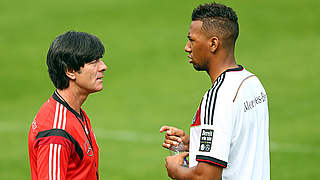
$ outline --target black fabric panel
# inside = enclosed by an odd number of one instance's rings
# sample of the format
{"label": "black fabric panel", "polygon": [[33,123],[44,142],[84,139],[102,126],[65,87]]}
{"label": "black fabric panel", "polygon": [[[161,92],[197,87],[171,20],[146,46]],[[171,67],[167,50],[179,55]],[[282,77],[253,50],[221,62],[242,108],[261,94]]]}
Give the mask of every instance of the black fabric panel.
{"label": "black fabric panel", "polygon": [[74,144],[75,150],[78,155],[81,161],[83,158],[83,152],[78,142],[66,131],[62,129],[49,129],[51,130],[47,130],[39,132],[36,137],[36,140],[43,137],[56,136],[64,137],[65,138],[72,142]]}
{"label": "black fabric panel", "polygon": [[211,157],[208,156],[198,155],[196,157],[197,162],[199,160],[204,160],[204,162],[206,162],[216,165],[223,167],[227,167],[227,162]]}

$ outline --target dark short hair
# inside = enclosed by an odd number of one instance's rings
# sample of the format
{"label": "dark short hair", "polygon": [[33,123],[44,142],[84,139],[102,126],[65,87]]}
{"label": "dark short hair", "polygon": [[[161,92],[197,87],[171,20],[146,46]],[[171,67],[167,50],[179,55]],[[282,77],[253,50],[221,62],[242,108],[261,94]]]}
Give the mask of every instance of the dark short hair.
{"label": "dark short hair", "polygon": [[232,40],[233,44],[234,44],[239,34],[239,31],[238,18],[236,14],[233,10],[233,9],[224,5],[220,4],[213,2],[215,3],[209,3],[201,5],[194,9],[192,15],[192,21],[194,21],[199,20],[203,22],[202,26],[202,30],[208,34],[209,35],[219,35],[224,39],[228,39]]}
{"label": "dark short hair", "polygon": [[66,74],[66,70],[72,70],[77,71],[87,63],[97,59],[102,58],[105,51],[104,45],[96,36],[83,32],[69,31],[59,36],[52,42],[47,55],[47,63],[49,75],[54,85],[58,89],[64,89],[69,87],[69,79]]}

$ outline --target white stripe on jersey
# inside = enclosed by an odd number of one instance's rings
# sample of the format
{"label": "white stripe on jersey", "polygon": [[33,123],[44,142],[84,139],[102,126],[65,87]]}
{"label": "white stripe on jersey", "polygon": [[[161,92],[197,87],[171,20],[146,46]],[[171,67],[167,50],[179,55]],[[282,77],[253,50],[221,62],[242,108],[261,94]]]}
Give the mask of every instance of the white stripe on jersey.
{"label": "white stripe on jersey", "polygon": [[58,166],[57,179],[60,180],[60,154],[61,148],[61,144],[59,144],[58,149]]}
{"label": "white stripe on jersey", "polygon": [[205,110],[205,115],[203,124],[207,124],[211,125],[213,124],[213,120],[215,104],[216,99],[218,91],[223,82],[225,75],[225,73],[221,74],[214,83],[212,87],[207,93],[206,99]]}
{"label": "white stripe on jersey", "polygon": [[56,128],[56,126],[58,115],[59,108],[59,104],[57,101],[56,108],[55,115],[54,119],[53,128]]}
{"label": "white stripe on jersey", "polygon": [[[66,110],[68,109],[61,104],[62,108],[63,107],[60,112],[61,116],[62,115],[62,111],[63,111],[63,118],[61,117],[60,119],[59,117],[59,122],[58,126],[59,130],[60,128],[64,130],[65,130],[66,120]],[[57,180],[60,180],[60,156],[61,148],[61,144],[59,144],[58,149],[58,160],[57,164],[58,162],[57,176]],[[62,128],[61,126],[62,123]],[[62,122],[63,120],[63,124]]]}
{"label": "white stripe on jersey", "polygon": [[210,89],[207,93],[206,99],[205,110],[205,115],[203,124],[208,124],[205,122],[208,122],[208,113],[209,113],[207,109],[208,109],[208,104],[209,104],[211,103],[207,101],[212,98],[210,98],[210,97],[212,93],[212,92],[215,87],[217,83],[216,82],[218,81],[216,81],[213,86],[214,87]]}
{"label": "white stripe on jersey", "polygon": [[[49,180],[52,180],[52,159],[53,153],[52,155],[53,148],[53,144],[50,144],[49,157]],[[55,117],[54,115],[53,129],[57,128],[56,127],[58,117],[59,107],[60,103],[57,102],[56,106]]]}
{"label": "white stripe on jersey", "polygon": [[64,106],[61,104],[60,105],[60,110],[59,115],[59,119],[57,127],[59,130],[61,128],[62,114]]}
{"label": "white stripe on jersey", "polygon": [[51,169],[52,163],[51,164],[52,161],[52,152],[53,144],[50,144],[49,159],[49,180],[52,180],[51,170],[52,168]]}
{"label": "white stripe on jersey", "polygon": [[[217,81],[215,81],[213,85],[209,90],[207,93],[206,99],[205,110],[205,115],[203,124],[208,124],[205,122],[209,122],[208,115],[209,117],[208,113],[211,113],[206,109],[208,109],[208,105],[210,104],[212,94],[212,90],[213,92],[218,83],[218,79],[219,81],[220,77],[218,77]],[[207,101],[210,100],[209,102]]]}
{"label": "white stripe on jersey", "polygon": [[66,112],[67,108],[65,106],[64,111],[64,117],[62,129],[65,130],[66,122]]}
{"label": "white stripe on jersey", "polygon": [[[56,180],[56,179],[60,180],[60,160],[61,148],[61,144],[50,144],[49,159],[49,179],[52,180]],[[63,105],[58,102],[57,101],[56,109],[53,126],[53,129],[61,129],[65,130],[66,122],[66,115],[67,109]]]}
{"label": "white stripe on jersey", "polygon": [[54,144],[54,149],[53,164],[53,180],[56,180],[56,160],[57,156],[56,158],[57,152],[57,144]]}

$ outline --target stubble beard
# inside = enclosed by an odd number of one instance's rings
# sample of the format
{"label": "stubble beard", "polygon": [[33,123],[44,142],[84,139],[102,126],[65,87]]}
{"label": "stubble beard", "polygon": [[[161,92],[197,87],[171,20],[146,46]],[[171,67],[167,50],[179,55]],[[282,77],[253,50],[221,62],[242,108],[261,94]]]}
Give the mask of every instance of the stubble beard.
{"label": "stubble beard", "polygon": [[202,65],[204,66],[202,66],[198,64],[193,64],[194,69],[197,71],[207,71],[207,66]]}

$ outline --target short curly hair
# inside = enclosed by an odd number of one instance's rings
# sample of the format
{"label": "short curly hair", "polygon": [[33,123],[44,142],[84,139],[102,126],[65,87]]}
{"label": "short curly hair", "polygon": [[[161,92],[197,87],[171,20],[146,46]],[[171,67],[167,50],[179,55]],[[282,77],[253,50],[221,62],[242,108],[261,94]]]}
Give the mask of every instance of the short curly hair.
{"label": "short curly hair", "polygon": [[224,39],[231,39],[234,45],[236,41],[239,34],[239,31],[238,18],[236,14],[233,9],[224,5],[213,2],[214,3],[207,3],[199,6],[193,10],[192,17],[192,21],[194,21],[199,20],[203,22],[202,26],[202,30],[207,33],[208,36],[217,35]]}
{"label": "short curly hair", "polygon": [[66,70],[72,70],[77,71],[87,63],[97,59],[102,58],[105,51],[104,45],[96,36],[83,32],[69,31],[63,34],[62,34],[55,39],[52,43],[49,49],[47,56],[47,63],[49,75],[54,85],[58,89],[64,89],[69,87],[69,79],[66,74]]}

